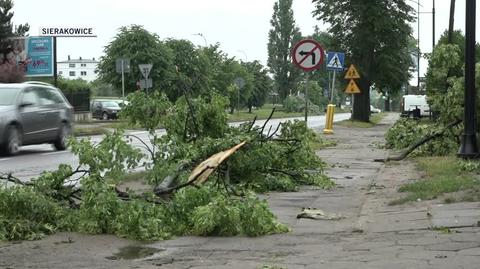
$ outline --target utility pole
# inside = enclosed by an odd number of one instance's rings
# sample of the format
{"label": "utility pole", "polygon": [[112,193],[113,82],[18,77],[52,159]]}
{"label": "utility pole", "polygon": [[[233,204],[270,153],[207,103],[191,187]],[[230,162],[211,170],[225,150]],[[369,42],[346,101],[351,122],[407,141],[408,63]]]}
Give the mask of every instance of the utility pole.
{"label": "utility pole", "polygon": [[476,0],[466,0],[466,33],[465,56],[465,96],[464,119],[464,133],[462,137],[462,143],[458,155],[463,158],[480,158],[476,138],[476,104],[475,100],[476,96],[475,87],[475,46],[476,40],[475,40],[476,6]]}
{"label": "utility pole", "polygon": [[435,0],[433,0],[432,15],[432,53],[433,51],[433,50],[435,46],[436,41],[435,36]]}
{"label": "utility pole", "polygon": [[419,93],[420,89],[420,59],[421,55],[420,48],[420,3],[419,1],[421,0],[418,0],[417,5],[417,24],[418,22],[417,29],[417,90]]}

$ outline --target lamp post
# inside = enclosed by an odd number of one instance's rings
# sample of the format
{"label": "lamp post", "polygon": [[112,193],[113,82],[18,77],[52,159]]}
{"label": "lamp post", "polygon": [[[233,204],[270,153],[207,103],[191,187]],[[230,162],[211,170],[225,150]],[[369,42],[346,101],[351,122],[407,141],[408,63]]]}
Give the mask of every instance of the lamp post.
{"label": "lamp post", "polygon": [[236,50],[239,52],[243,54],[245,58],[245,62],[248,62],[248,57],[245,51],[241,50]]}
{"label": "lamp post", "polygon": [[432,11],[430,12],[420,12],[420,7],[424,7],[420,4],[420,0],[416,1],[412,0],[407,0],[416,4],[417,4],[417,87],[419,91],[420,89],[420,60],[421,56],[420,45],[420,14],[432,14],[432,52],[436,42],[435,35],[435,0],[432,0]]}
{"label": "lamp post", "polygon": [[201,33],[194,33],[196,34],[192,34],[194,35],[202,37],[204,41],[205,47],[207,47],[208,46],[207,41],[203,34]]}
{"label": "lamp post", "polygon": [[458,155],[463,158],[476,158],[480,157],[476,138],[476,104],[475,100],[476,96],[475,87],[475,47],[476,39],[475,41],[476,5],[476,0],[466,0],[466,33],[465,56],[465,91],[464,96],[465,100],[464,113],[464,133],[462,137],[462,143]]}

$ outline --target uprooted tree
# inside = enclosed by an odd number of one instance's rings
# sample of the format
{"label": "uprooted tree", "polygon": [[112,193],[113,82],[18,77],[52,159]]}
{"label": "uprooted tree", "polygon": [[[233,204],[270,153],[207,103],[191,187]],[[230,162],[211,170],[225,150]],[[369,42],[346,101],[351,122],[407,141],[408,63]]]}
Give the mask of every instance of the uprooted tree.
{"label": "uprooted tree", "polygon": [[[122,111],[124,118],[147,129],[150,135],[149,141],[118,131],[106,135],[101,142],[94,144],[87,139],[71,140],[71,150],[79,159],[79,167],[61,165],[56,171],[45,172],[37,179],[24,183],[11,174],[4,174],[0,177],[11,186],[0,188],[0,240],[34,239],[58,231],[79,231],[93,234],[108,233],[124,237],[146,240],[166,239],[172,236],[189,234],[204,235],[232,235],[241,234],[252,236],[288,231],[287,227],[278,222],[265,201],[260,200],[254,193],[272,190],[296,190],[299,185],[309,184],[330,188],[333,184],[323,173],[324,164],[309,146],[318,139],[313,131],[306,129],[303,122],[290,122],[267,128],[267,123],[257,126],[254,121],[231,128],[227,123],[228,99],[213,93],[202,98],[190,99],[187,92],[173,105],[165,95],[157,92],[150,95],[135,92],[129,96],[130,105]],[[144,180],[152,185],[148,192],[125,188],[122,182],[125,174],[137,167],[144,169]],[[156,129],[162,125],[166,130],[166,135],[159,135]],[[131,146],[133,140],[141,144],[141,148]]]}

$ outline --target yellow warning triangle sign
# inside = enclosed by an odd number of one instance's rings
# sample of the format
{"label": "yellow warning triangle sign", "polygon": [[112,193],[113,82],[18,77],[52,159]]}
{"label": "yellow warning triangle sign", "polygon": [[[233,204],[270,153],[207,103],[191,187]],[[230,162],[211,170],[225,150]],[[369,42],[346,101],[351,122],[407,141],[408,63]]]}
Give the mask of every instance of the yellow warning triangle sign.
{"label": "yellow warning triangle sign", "polygon": [[358,72],[353,64],[352,63],[346,73],[344,78],[347,79],[359,79],[360,77],[359,73]]}
{"label": "yellow warning triangle sign", "polygon": [[362,93],[361,92],[359,88],[353,79],[351,79],[345,91],[345,93],[350,94]]}

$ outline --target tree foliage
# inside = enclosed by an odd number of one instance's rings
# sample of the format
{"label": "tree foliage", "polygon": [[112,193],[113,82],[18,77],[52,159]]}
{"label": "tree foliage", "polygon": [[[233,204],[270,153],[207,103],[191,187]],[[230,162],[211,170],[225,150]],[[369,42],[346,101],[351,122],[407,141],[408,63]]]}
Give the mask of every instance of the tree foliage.
{"label": "tree foliage", "polygon": [[149,32],[141,26],[135,25],[121,27],[115,39],[105,47],[105,55],[101,57],[98,67],[99,78],[103,81],[110,84],[119,89],[121,89],[122,82],[121,75],[116,72],[116,60],[122,58],[130,59],[130,72],[125,74],[125,92],[128,93],[136,89],[136,82],[143,78],[138,66],[140,64],[152,64],[153,67],[149,76],[154,81],[154,88],[163,89],[170,87],[175,76],[175,67],[173,63],[174,55],[170,48],[161,41],[157,35]]}
{"label": "tree foliage", "polygon": [[295,43],[299,41],[302,37],[299,29],[295,24],[295,22],[292,7],[292,0],[277,0],[274,5],[272,18],[270,22],[272,27],[269,32],[268,51],[268,65],[275,81],[275,86],[278,90],[278,93],[282,101],[290,92],[296,90],[296,86],[300,78],[300,70],[292,64],[291,53],[291,49]]}
{"label": "tree foliage", "polygon": [[[323,173],[324,164],[311,148],[311,144],[318,142],[318,137],[300,121],[282,124],[280,134],[276,134],[280,128],[267,131],[264,127],[254,127],[252,122],[231,128],[227,123],[228,98],[215,93],[192,99],[187,96],[181,97],[173,104],[164,93],[157,91],[148,95],[142,92],[134,92],[127,97],[130,103],[122,112],[124,119],[149,129],[150,142],[139,140],[145,147],[143,151],[132,146],[132,140],[138,140],[137,136],[125,134],[120,130],[107,134],[101,142],[94,143],[87,139],[71,140],[71,150],[79,158],[79,166],[60,165],[56,171],[46,172],[30,183],[22,183],[11,175],[0,174],[0,179],[20,185],[8,188],[0,187],[0,240],[36,239],[56,231],[77,231],[92,234],[106,233],[141,240],[151,240],[166,239],[176,235],[240,235],[255,236],[289,231],[287,227],[279,223],[268,207],[267,202],[259,199],[253,191],[286,190],[296,190],[299,185],[308,184],[328,188],[334,185]],[[190,172],[195,166],[214,154],[245,141],[245,145],[216,169],[207,181],[192,187]],[[122,178],[128,171],[141,165],[147,173],[146,180],[153,185],[150,191],[140,193],[136,190],[121,189]],[[160,125],[165,127],[167,134],[160,137],[155,130]],[[168,178],[174,179],[165,185]]]}
{"label": "tree foliage", "polygon": [[408,23],[414,20],[412,16],[413,10],[404,0],[373,1],[369,0],[357,0],[353,1],[345,0],[339,1],[329,0],[325,1],[313,0],[315,5],[314,16],[330,25],[329,30],[335,41],[349,57],[351,63],[355,64],[361,76],[359,83],[362,93],[355,96],[355,103],[352,117],[357,120],[364,121],[369,121],[369,92],[371,84],[388,85],[393,89],[398,89],[402,85],[408,82],[409,76],[409,68],[412,64],[408,48],[412,30]]}
{"label": "tree foliage", "polygon": [[20,82],[24,80],[24,68],[17,66],[17,63],[10,60],[14,54],[12,37],[25,36],[29,30],[29,24],[20,24],[13,29],[12,19],[14,15],[12,10],[14,5],[12,0],[0,0],[0,82]]}

